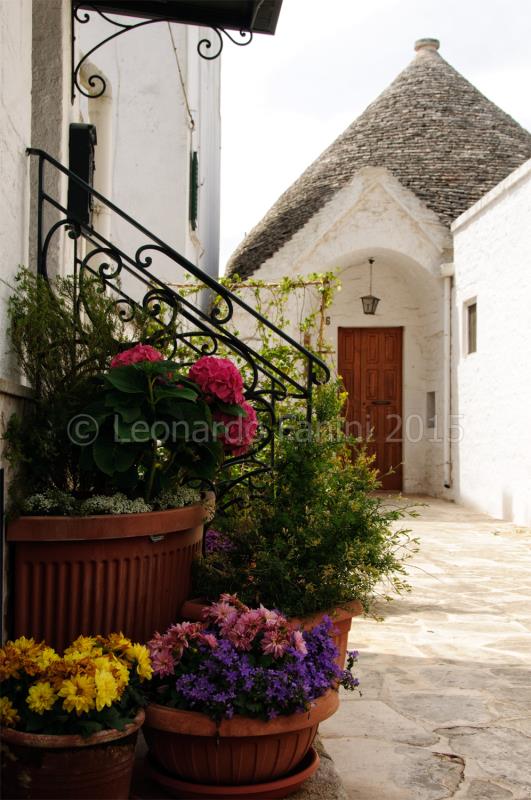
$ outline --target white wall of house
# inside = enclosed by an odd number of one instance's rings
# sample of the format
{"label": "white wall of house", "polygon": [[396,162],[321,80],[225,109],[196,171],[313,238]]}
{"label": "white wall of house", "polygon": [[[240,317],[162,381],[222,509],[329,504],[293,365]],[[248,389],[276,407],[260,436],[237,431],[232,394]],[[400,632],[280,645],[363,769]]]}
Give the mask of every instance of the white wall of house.
{"label": "white wall of house", "polygon": [[[1,260],[0,273],[0,436],[5,421],[20,405],[22,398],[28,395],[14,359],[9,351],[7,306],[19,265],[28,263],[30,200],[29,182],[30,164],[25,151],[31,142],[31,98],[32,76],[31,48],[32,32],[32,0],[21,0],[15,3],[10,0],[0,0],[0,245]],[[0,457],[0,467],[7,466]],[[0,456],[3,448],[0,438]]]}
{"label": "white wall of house", "polygon": [[[531,426],[529,418],[529,399],[531,392],[531,163],[529,160],[455,221],[452,227],[454,239],[455,288],[454,366],[458,391],[454,406],[462,428],[462,439],[457,447],[455,468],[457,497],[463,502],[487,513],[525,525],[531,525]],[[466,326],[466,303],[477,298],[477,352],[467,355]]]}
{"label": "white wall of house", "polygon": [[[334,350],[333,357],[335,363],[339,327],[404,327],[403,397],[404,461],[404,491],[452,496],[444,486],[442,433],[443,361],[443,285],[439,267],[448,257],[451,240],[448,232],[433,214],[386,169],[368,167],[359,171],[354,178],[275,254],[262,265],[256,277],[265,281],[276,281],[283,277],[337,270],[343,286],[329,311],[330,324],[327,328],[327,338]],[[368,292],[368,256],[375,257],[373,292],[382,299],[375,316],[365,316],[362,311],[360,297]],[[437,429],[427,428],[427,392],[435,392],[438,418]],[[294,297],[291,315],[294,324],[289,332],[302,342],[302,338],[296,329],[296,301]],[[238,328],[243,329],[243,322],[238,318]]]}
{"label": "white wall of house", "polygon": [[[219,240],[219,167],[220,163],[219,60],[209,62],[200,58],[196,49],[199,38],[207,33],[206,29],[160,22],[126,33],[96,51],[90,59],[104,74],[108,82],[108,89],[102,101],[80,101],[84,118],[97,126],[98,144],[96,148],[96,183],[98,187],[98,164],[102,150],[110,147],[110,184],[107,189],[114,203],[204,271],[217,276]],[[92,12],[90,24],[77,26],[80,51],[84,53],[114,29]],[[111,239],[129,254],[147,240],[114,215],[111,222]],[[191,153],[198,151],[199,177],[198,228],[192,231],[189,210]],[[166,282],[182,282],[182,272],[172,261],[155,255],[152,269]],[[110,98],[112,125],[106,131],[94,112]],[[128,23],[138,22],[129,17]]]}
{"label": "white wall of house", "polygon": [[0,0],[0,233],[1,266],[0,271],[0,327],[2,332],[0,342],[0,380],[18,382],[20,378],[9,354],[5,334],[7,324],[7,303],[18,266],[28,263],[29,178],[29,160],[25,152],[31,141],[31,92],[32,78],[31,69],[32,5],[31,0],[24,0],[14,3],[9,0]]}

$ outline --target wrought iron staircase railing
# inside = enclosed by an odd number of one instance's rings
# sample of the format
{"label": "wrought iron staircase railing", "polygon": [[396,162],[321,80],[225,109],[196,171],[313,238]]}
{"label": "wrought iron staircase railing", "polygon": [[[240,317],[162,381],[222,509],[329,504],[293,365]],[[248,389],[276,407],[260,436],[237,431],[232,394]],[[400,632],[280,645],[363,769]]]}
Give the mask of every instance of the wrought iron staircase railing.
{"label": "wrought iron staircase railing", "polygon": [[[179,355],[184,367],[203,355],[222,354],[232,356],[243,367],[245,395],[255,406],[261,421],[261,435],[252,450],[242,456],[226,459],[224,466],[224,476],[217,489],[221,494],[243,480],[253,490],[259,477],[270,470],[275,458],[275,431],[281,420],[283,404],[303,404],[307,423],[311,421],[314,387],[329,380],[331,374],[326,364],[313,353],[264,317],[242,299],[204,272],[44,151],[32,148],[26,152],[38,159],[37,234],[37,265],[39,274],[48,279],[48,260],[54,244],[66,231],[66,252],[71,251],[72,265],[64,270],[74,276],[76,321],[82,331],[81,318],[91,315],[82,289],[87,279],[99,281],[102,289],[115,299],[121,318],[126,322],[140,310],[151,319],[149,343],[169,348],[170,356]],[[134,238],[142,237],[143,242],[129,253],[105,237],[92,225],[78,222],[61,201],[46,189],[49,170],[59,173],[82,189],[123,224]],[[244,327],[258,324],[267,330],[272,342],[288,348],[300,362],[299,373],[292,375],[230,329],[229,323],[235,319]],[[168,263],[181,268],[209,293],[208,308],[194,303],[190,295],[166,285],[161,266]],[[189,360],[183,357],[183,351],[189,352]]]}

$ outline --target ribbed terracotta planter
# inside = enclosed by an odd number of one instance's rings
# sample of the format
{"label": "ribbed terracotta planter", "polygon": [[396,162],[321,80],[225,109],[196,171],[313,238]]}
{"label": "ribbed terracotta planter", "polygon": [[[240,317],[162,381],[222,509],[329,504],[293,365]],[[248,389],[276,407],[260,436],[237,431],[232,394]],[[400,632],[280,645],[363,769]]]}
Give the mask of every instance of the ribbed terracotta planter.
{"label": "ribbed terracotta planter", "polygon": [[338,708],[339,700],[337,691],[330,691],[318,700],[309,712],[278,717],[266,722],[259,720],[236,716],[229,720],[224,720],[218,725],[203,713],[177,710],[151,703],[146,710],[146,722],[143,732],[152,757],[167,773],[186,781],[210,785],[232,786],[268,782],[288,774],[298,766],[310,749],[316,734],[319,723],[332,715]]}
{"label": "ribbed terracotta planter", "polygon": [[102,731],[87,738],[74,735],[58,736],[26,733],[3,727],[0,735],[2,746],[2,796],[11,800],[25,799],[34,800],[125,800],[129,797],[137,734],[144,720],[144,711],[140,710],[133,723],[126,726],[124,731],[110,730]]}
{"label": "ribbed terracotta planter", "polygon": [[146,774],[166,790],[173,797],[189,800],[270,800],[287,797],[296,792],[318,769],[320,762],[319,756],[312,746],[298,767],[286,776],[270,781],[257,784],[247,784],[236,786],[198,784],[173,777],[152,763],[150,757],[146,759],[145,766]]}
{"label": "ribbed terracotta planter", "polygon": [[164,630],[175,620],[178,610],[189,593],[192,561],[201,551],[205,510],[200,504],[180,509],[140,514],[78,517],[20,517],[8,526],[7,539],[14,551],[13,592],[14,636],[32,636],[61,650],[80,634],[91,635],[95,630],[103,634],[121,630],[133,640],[143,642],[150,638],[155,630]]}
{"label": "ribbed terracotta planter", "polygon": [[[290,618],[290,621],[306,629],[312,628],[320,623],[326,614],[330,617],[334,625],[334,632],[331,637],[338,650],[338,655],[336,662],[342,670],[345,666],[348,637],[353,617],[361,614],[363,610],[362,602],[355,600],[345,606],[336,608],[326,612],[322,612],[300,618]],[[180,616],[183,620],[200,621],[204,620],[203,613],[208,604],[206,601],[196,598],[185,602],[181,608]]]}

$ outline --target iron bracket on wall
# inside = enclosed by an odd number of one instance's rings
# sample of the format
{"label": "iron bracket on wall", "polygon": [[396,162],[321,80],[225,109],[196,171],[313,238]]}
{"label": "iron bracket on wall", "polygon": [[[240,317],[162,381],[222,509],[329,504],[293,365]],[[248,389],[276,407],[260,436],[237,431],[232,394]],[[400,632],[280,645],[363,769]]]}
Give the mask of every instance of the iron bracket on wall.
{"label": "iron bracket on wall", "polygon": [[[112,17],[100,9],[96,5],[88,7],[86,2],[74,2],[72,8],[71,54],[72,64],[72,102],[74,98],[76,90],[82,95],[88,98],[96,98],[102,96],[106,89],[106,83],[103,77],[98,74],[89,75],[87,79],[89,90],[84,88],[80,80],[80,73],[83,66],[95,52],[111,41],[124,34],[145,26],[163,22],[176,22],[172,17],[161,17],[145,19],[132,23],[126,23]],[[91,13],[96,14],[116,29],[94,46],[75,64],[75,23],[86,24],[90,22]],[[220,56],[223,49],[225,37],[237,46],[245,46],[251,43],[253,36],[252,31],[241,30],[239,34],[241,41],[232,33],[221,27],[211,27],[212,39],[204,37],[197,43],[197,51],[200,57],[206,60],[215,60]]]}

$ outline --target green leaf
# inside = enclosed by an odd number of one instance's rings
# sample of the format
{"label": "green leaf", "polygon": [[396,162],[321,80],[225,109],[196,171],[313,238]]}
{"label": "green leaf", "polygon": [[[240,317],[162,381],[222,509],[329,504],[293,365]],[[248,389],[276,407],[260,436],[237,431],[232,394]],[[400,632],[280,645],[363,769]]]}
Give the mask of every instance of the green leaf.
{"label": "green leaf", "polygon": [[200,422],[206,422],[209,426],[211,423],[211,413],[206,404],[200,403],[191,403],[185,400],[178,402],[173,402],[166,398],[158,404],[158,409],[159,413],[169,416],[174,419],[185,421],[189,423]]}
{"label": "green leaf", "polygon": [[128,406],[120,406],[116,407],[116,410],[120,415],[125,423],[130,423],[134,422],[141,418],[142,412],[140,406],[136,405]]}
{"label": "green leaf", "polygon": [[137,419],[130,423],[122,421],[118,415],[114,422],[114,434],[116,443],[123,444],[142,444],[152,440],[151,429],[148,423],[144,420]]}
{"label": "green leaf", "polygon": [[130,366],[116,367],[111,369],[104,377],[107,382],[121,392],[136,394],[145,394],[147,390],[147,383],[145,374],[132,365]]}
{"label": "green leaf", "polygon": [[218,400],[217,405],[219,410],[230,415],[238,417],[242,416],[247,418],[247,413],[241,405],[237,404],[232,404],[224,403]]}
{"label": "green leaf", "polygon": [[98,439],[93,445],[92,452],[96,466],[106,475],[111,476],[118,472],[126,472],[133,464],[137,456],[137,449],[123,444]]}
{"label": "green leaf", "polygon": [[160,400],[173,398],[181,400],[195,401],[198,397],[198,393],[192,389],[185,387],[181,388],[169,386],[160,387],[156,386],[154,391],[155,401],[157,404]]}

